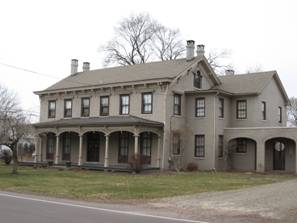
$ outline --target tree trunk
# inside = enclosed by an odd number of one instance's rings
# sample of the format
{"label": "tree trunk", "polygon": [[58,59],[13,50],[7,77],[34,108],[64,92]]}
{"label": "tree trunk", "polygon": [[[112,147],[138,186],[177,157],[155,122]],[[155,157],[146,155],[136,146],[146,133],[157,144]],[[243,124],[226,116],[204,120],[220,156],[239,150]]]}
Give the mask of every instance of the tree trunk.
{"label": "tree trunk", "polygon": [[18,165],[17,150],[17,145],[15,144],[14,146],[14,143],[11,147],[11,148],[13,152],[12,156],[13,164],[12,174],[18,174]]}

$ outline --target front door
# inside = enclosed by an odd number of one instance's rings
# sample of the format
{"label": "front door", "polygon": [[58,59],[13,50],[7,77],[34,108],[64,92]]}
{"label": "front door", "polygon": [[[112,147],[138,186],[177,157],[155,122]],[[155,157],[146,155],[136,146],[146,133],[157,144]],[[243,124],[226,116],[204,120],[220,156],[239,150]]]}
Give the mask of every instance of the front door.
{"label": "front door", "polygon": [[285,148],[284,144],[280,142],[276,142],[273,154],[273,164],[274,170],[285,170]]}
{"label": "front door", "polygon": [[100,138],[99,134],[93,133],[89,133],[87,136],[87,162],[99,162],[99,158],[100,144]]}

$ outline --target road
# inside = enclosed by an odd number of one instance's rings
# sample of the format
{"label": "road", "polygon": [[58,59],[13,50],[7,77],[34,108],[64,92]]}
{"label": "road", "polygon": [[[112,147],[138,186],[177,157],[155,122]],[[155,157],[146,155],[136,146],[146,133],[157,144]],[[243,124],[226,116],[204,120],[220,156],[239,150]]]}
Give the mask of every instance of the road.
{"label": "road", "polygon": [[154,215],[136,211],[136,207],[131,206],[122,208],[118,205],[110,205],[81,202],[77,201],[48,198],[35,196],[4,192],[0,192],[0,222],[11,223],[88,223],[168,223],[166,222],[175,223],[191,222],[194,223],[207,223],[202,221],[198,221],[168,217],[161,215]]}

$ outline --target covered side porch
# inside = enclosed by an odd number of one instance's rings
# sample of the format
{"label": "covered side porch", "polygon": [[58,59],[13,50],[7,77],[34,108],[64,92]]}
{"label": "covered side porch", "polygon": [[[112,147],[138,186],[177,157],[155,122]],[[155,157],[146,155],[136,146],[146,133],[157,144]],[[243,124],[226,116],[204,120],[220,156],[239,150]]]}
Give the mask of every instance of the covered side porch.
{"label": "covered side porch", "polygon": [[52,162],[56,165],[64,165],[68,163],[75,166],[84,167],[94,169],[128,169],[136,156],[141,157],[141,162],[144,168],[160,168],[161,162],[161,155],[163,136],[163,124],[158,122],[148,120],[132,116],[109,116],[111,117],[81,118],[66,119],[35,124],[35,144],[36,142],[35,162]]}
{"label": "covered side porch", "polygon": [[227,165],[229,169],[249,171],[265,172],[274,171],[293,173],[297,173],[297,154],[296,150],[297,134],[297,128],[283,127],[265,127],[261,128],[226,128],[224,134],[224,140]]}

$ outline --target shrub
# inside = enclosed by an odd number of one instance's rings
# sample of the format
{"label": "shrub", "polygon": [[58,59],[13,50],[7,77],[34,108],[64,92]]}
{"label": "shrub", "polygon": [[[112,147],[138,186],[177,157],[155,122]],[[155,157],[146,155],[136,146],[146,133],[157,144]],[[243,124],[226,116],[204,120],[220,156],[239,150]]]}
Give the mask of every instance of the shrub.
{"label": "shrub", "polygon": [[190,172],[197,171],[198,169],[198,165],[195,163],[188,163],[186,167],[186,170]]}
{"label": "shrub", "polygon": [[131,168],[133,172],[138,173],[140,173],[142,170],[143,163],[140,155],[138,154],[136,154],[132,156],[129,162]]}

